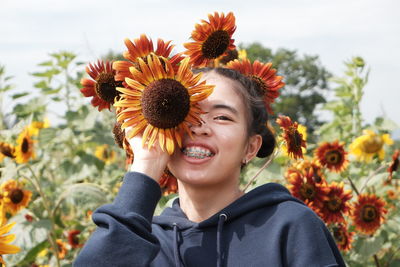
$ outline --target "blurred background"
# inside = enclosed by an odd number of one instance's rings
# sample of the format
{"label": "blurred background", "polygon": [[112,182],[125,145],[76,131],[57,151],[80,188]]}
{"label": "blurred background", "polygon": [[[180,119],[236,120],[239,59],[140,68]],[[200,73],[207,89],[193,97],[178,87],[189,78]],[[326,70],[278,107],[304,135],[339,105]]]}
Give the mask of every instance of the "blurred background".
{"label": "blurred background", "polygon": [[[308,56],[313,57],[312,64],[332,75],[338,75],[345,70],[343,62],[355,56],[362,56],[370,69],[370,76],[361,105],[361,109],[365,122],[371,123],[379,116],[386,116],[400,125],[400,108],[398,102],[400,98],[400,85],[393,82],[400,73],[400,51],[399,19],[400,2],[392,0],[364,0],[312,1],[308,0],[268,1],[185,1],[181,0],[163,1],[159,0],[139,1],[131,0],[111,1],[97,0],[81,1],[75,0],[54,2],[49,0],[27,1],[2,0],[0,10],[0,64],[6,66],[7,74],[13,76],[13,82],[19,90],[30,90],[37,78],[30,75],[36,67],[48,54],[66,50],[78,54],[78,60],[87,63],[113,52],[117,54],[125,51],[124,38],[136,38],[144,32],[154,40],[160,38],[173,41],[176,46],[175,52],[183,51],[182,44],[189,41],[189,37],[195,23],[199,23],[200,18],[206,19],[206,15],[215,11],[224,12],[233,11],[236,17],[237,29],[234,35],[237,44],[247,48],[255,43],[268,50],[271,59],[282,49],[291,53],[293,59],[306,60]],[[329,114],[319,111],[317,104],[314,113],[317,119],[329,118]],[[328,90],[322,90],[319,94],[328,99],[332,96]],[[51,108],[58,114],[62,114],[63,108],[59,105]],[[278,69],[281,75],[286,75],[291,69]],[[309,126],[311,122],[306,122],[303,117],[301,122]],[[286,94],[291,89],[289,85]],[[398,129],[393,135],[398,135]]]}

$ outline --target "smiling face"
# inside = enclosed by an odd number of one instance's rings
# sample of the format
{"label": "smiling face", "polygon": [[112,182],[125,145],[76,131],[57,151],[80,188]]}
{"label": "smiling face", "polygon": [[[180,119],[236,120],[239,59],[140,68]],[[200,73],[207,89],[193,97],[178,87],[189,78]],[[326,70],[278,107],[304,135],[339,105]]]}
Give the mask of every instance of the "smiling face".
{"label": "smiling face", "polygon": [[198,103],[206,113],[201,116],[203,124],[191,127],[194,139],[192,139],[188,136],[183,137],[183,150],[176,150],[172,156],[168,166],[170,170],[178,179],[182,183],[198,186],[203,186],[222,185],[228,182],[238,183],[242,160],[249,160],[255,156],[261,144],[261,137],[256,135],[249,138],[247,126],[247,113],[246,108],[241,96],[236,88],[242,85],[237,82],[212,71],[204,74],[204,78],[208,84],[212,84],[216,86],[212,94],[205,100]]}

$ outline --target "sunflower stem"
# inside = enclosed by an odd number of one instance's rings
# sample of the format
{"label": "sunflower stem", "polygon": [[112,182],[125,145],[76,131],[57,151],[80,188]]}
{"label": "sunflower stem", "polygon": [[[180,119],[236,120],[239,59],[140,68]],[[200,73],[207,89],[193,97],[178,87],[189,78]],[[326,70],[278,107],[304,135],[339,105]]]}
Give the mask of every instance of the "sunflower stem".
{"label": "sunflower stem", "polygon": [[364,192],[363,191],[367,185],[370,180],[383,169],[387,167],[387,164],[383,164],[385,165],[382,165],[371,174],[368,176],[360,190],[360,192]]}
{"label": "sunflower stem", "polygon": [[360,193],[354,183],[350,177],[351,176],[347,176],[347,178],[349,181],[351,186],[358,196],[359,194],[360,196]]}
{"label": "sunflower stem", "polygon": [[380,267],[380,264],[378,258],[376,254],[373,255],[373,256],[375,263],[376,266],[379,267]]}
{"label": "sunflower stem", "polygon": [[245,192],[248,188],[255,180],[262,171],[268,166],[278,153],[279,149],[276,149],[273,155],[271,155],[267,161],[264,164],[258,171],[250,180],[246,185],[242,191]]}
{"label": "sunflower stem", "polygon": [[66,96],[66,100],[67,110],[68,112],[71,111],[70,98],[70,91],[68,79],[69,78],[68,75],[68,66],[66,66],[65,69],[65,80]]}
{"label": "sunflower stem", "polygon": [[39,179],[38,178],[32,169],[30,165],[26,165],[29,170],[30,171],[35,182],[35,184],[30,178],[26,177],[32,184],[41,197],[43,202],[44,207],[48,214],[49,218],[51,222],[51,227],[49,235],[48,233],[50,243],[54,250],[57,264],[57,267],[60,267],[60,260],[58,255],[59,251],[56,241],[55,226],[54,218],[50,208],[48,200],[43,191],[40,185]]}

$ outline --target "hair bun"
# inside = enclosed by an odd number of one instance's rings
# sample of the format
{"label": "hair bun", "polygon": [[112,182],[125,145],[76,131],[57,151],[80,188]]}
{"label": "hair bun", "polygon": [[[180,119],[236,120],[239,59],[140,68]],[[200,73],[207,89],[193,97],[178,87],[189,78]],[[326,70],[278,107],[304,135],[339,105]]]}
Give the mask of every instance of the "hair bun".
{"label": "hair bun", "polygon": [[262,158],[268,157],[269,156],[273,153],[275,146],[275,138],[273,134],[270,130],[266,128],[266,130],[262,136],[262,144],[257,154],[257,157]]}

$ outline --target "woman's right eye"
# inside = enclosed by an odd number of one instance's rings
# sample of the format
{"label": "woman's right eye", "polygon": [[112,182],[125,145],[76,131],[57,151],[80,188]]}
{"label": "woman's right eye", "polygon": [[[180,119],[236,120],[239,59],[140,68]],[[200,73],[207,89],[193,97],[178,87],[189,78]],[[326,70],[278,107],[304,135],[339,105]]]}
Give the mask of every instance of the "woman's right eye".
{"label": "woman's right eye", "polygon": [[222,115],[218,116],[217,116],[213,119],[221,120],[225,120],[232,121],[229,117]]}

